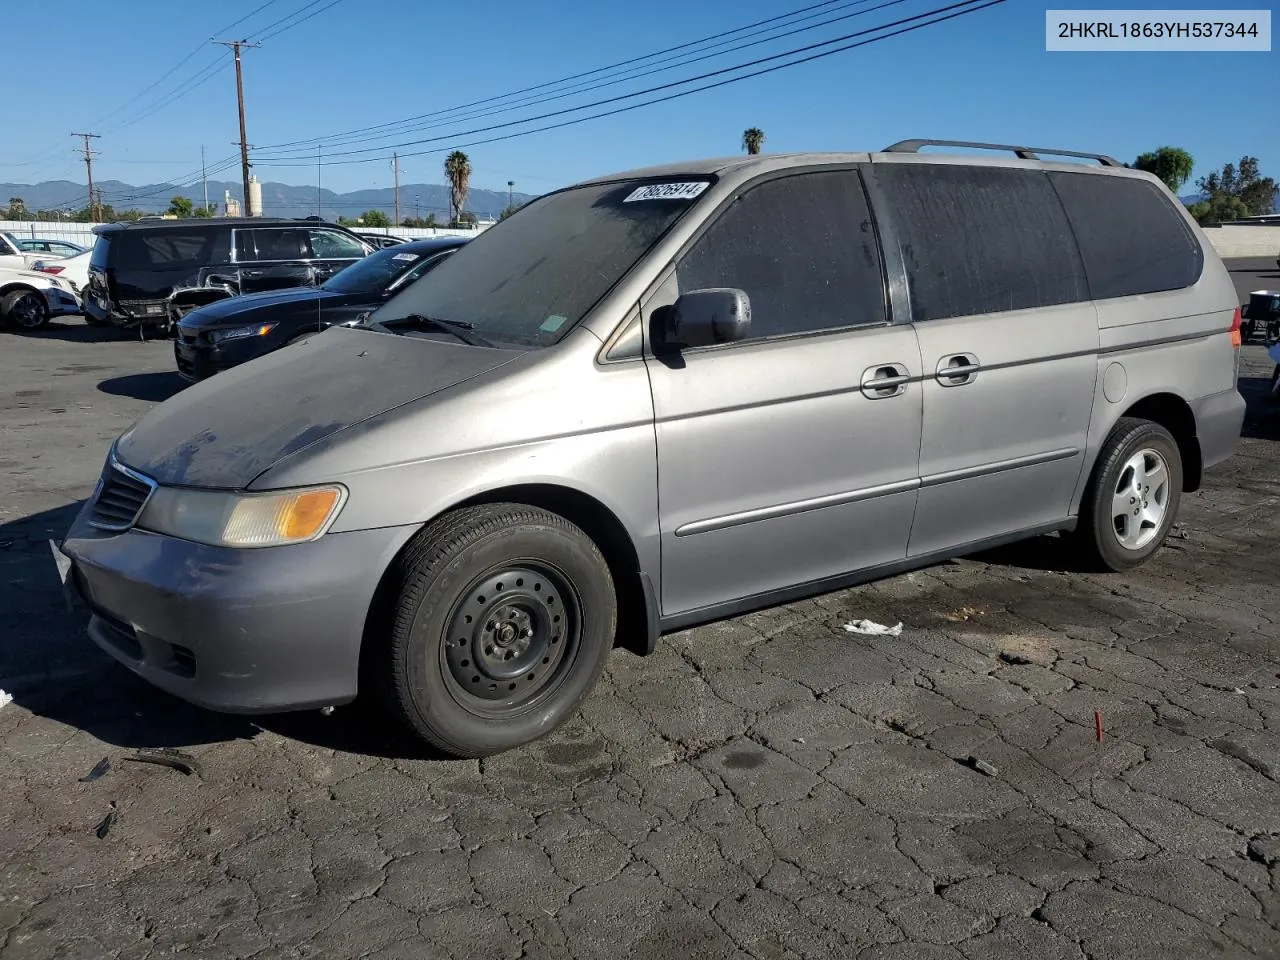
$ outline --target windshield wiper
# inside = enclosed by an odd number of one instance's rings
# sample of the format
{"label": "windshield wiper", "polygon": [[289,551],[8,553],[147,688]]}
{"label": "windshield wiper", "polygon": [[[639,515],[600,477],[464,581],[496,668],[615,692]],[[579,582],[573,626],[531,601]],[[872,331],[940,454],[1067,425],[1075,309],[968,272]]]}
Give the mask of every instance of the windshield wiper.
{"label": "windshield wiper", "polygon": [[475,331],[475,327],[472,323],[432,317],[416,313],[369,323],[369,329],[379,329],[391,332],[391,326],[410,325],[423,329],[432,329],[449,333],[468,345],[487,347],[494,347],[493,343]]}

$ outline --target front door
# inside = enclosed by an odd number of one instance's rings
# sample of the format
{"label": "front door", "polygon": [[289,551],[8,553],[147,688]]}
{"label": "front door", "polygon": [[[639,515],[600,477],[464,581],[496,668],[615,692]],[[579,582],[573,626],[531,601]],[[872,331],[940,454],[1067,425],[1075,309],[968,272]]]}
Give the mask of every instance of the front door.
{"label": "front door", "polygon": [[809,583],[904,558],[917,494],[921,405],[919,352],[912,328],[888,324],[878,243],[858,171],[844,168],[770,179],[745,188],[700,236],[644,307],[645,316],[694,288],[735,287],[746,291],[751,303],[751,327],[746,341],[647,359],[655,408],[662,559],[661,607],[668,617]]}
{"label": "front door", "polygon": [[991,167],[960,164],[893,161],[873,164],[873,196],[893,222],[902,255],[924,371],[919,501],[908,555],[918,557],[1056,523],[1070,515],[1072,497],[1083,467],[1097,374],[1098,321],[1070,224],[1048,176],[1035,166]]}

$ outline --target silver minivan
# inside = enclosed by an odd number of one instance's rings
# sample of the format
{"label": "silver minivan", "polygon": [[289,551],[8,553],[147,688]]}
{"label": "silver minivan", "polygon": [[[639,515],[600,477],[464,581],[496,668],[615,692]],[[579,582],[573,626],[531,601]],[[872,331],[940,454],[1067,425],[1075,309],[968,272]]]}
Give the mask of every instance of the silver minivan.
{"label": "silver minivan", "polygon": [[[217,711],[246,712],[328,707],[373,692],[417,737],[453,756],[489,755],[544,735],[577,709],[616,643],[647,653],[663,633],[904,571],[1019,538],[1062,530],[1100,566],[1118,572],[1146,561],[1164,541],[1183,495],[1236,447],[1245,407],[1236,385],[1241,323],[1229,274],[1192,219],[1157,179],[1101,156],[998,145],[906,140],[877,153],[758,156],[664,166],[594,180],[537,198],[353,328],[336,328],[192,387],[149,412],[113,444],[97,487],[63,542],[98,645],[156,686]],[[955,145],[1011,155],[937,151]]]}

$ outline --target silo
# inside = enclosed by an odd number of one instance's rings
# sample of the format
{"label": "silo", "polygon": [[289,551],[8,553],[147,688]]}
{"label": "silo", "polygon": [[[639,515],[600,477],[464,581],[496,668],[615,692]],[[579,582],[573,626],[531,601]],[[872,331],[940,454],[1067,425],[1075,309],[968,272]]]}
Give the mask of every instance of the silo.
{"label": "silo", "polygon": [[250,204],[253,216],[263,216],[262,186],[255,177],[251,177],[249,182]]}

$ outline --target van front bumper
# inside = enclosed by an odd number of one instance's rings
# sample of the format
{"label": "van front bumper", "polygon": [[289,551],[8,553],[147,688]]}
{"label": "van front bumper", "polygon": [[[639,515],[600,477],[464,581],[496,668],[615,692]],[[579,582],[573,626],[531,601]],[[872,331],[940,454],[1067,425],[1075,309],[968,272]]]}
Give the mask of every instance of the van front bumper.
{"label": "van front bumper", "polygon": [[399,527],[325,535],[316,541],[274,548],[240,549],[214,547],[138,530],[108,535],[86,525],[87,505],[63,541],[62,549],[72,562],[69,576],[92,613],[88,634],[102,649],[151,684],[201,707],[227,713],[267,713],[334,705],[356,698],[359,656],[366,621],[381,575],[417,527]]}

